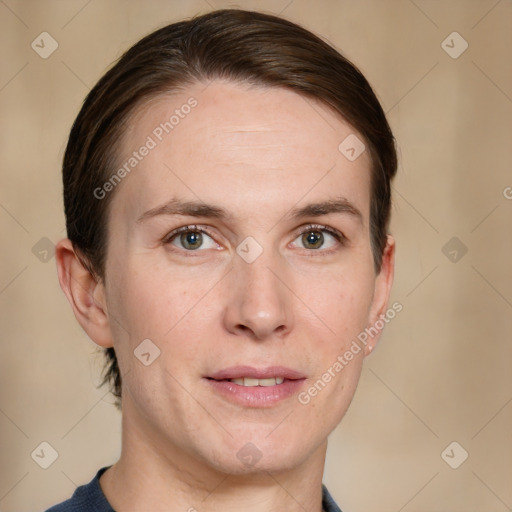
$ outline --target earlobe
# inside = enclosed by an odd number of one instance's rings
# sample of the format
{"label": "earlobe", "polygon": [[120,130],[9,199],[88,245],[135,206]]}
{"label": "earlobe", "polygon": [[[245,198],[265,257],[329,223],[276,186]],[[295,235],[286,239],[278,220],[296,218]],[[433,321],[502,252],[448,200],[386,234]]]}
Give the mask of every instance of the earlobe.
{"label": "earlobe", "polygon": [[89,337],[96,343],[104,348],[113,346],[110,327],[106,307],[105,296],[103,283],[84,265],[73,247],[72,242],[68,239],[62,239],[56,246],[55,254],[60,285],[70,303],[76,318]]}
{"label": "earlobe", "polygon": [[380,271],[375,280],[374,294],[369,319],[368,331],[373,332],[379,332],[369,339],[365,347],[365,355],[369,355],[373,350],[380,339],[382,328],[378,328],[385,324],[383,318],[386,315],[391,288],[393,283],[394,275],[395,247],[395,240],[391,235],[387,235],[387,242],[383,254],[381,267]]}

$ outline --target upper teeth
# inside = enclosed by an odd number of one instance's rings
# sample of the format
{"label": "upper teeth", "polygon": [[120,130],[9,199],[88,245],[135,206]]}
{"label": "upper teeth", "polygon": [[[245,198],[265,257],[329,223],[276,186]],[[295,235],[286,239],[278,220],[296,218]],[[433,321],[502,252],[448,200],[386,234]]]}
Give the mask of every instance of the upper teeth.
{"label": "upper teeth", "polygon": [[256,386],[273,386],[277,384],[282,384],[285,378],[280,377],[261,379],[242,377],[244,378],[240,378],[228,379],[232,382],[236,384],[249,387]]}

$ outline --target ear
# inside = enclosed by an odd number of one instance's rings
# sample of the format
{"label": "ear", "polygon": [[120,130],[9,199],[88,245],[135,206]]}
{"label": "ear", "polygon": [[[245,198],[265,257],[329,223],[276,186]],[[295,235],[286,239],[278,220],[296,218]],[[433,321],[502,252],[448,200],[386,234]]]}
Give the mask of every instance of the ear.
{"label": "ear", "polygon": [[60,285],[71,305],[76,318],[84,330],[95,343],[105,348],[113,346],[111,332],[107,312],[104,287],[102,281],[92,274],[84,265],[74,249],[72,243],[69,239],[62,239],[56,246],[55,254]]}
{"label": "ear", "polygon": [[394,277],[395,245],[395,240],[391,235],[387,235],[387,240],[385,248],[383,252],[381,268],[375,280],[374,290],[374,294],[370,311],[368,329],[369,333],[365,347],[365,354],[369,355],[375,347],[380,338],[383,326],[386,323],[384,319],[386,315],[390,293]]}

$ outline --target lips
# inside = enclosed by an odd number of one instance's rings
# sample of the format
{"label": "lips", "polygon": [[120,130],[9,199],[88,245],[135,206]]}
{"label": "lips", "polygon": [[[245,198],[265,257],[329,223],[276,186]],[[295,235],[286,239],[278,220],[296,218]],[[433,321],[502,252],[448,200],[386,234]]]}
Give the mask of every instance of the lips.
{"label": "lips", "polygon": [[276,366],[259,369],[247,366],[235,366],[214,373],[204,378],[204,382],[218,395],[231,402],[244,407],[255,408],[265,408],[274,406],[298,393],[303,386],[306,379],[305,375],[298,371],[282,366]]}

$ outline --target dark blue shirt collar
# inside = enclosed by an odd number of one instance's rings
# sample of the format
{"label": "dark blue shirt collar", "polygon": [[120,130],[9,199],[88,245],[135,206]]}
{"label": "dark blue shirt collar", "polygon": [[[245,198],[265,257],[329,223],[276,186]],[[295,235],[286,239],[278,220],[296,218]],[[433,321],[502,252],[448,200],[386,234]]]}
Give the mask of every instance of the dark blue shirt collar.
{"label": "dark blue shirt collar", "polygon": [[[45,512],[115,512],[104,495],[100,486],[99,479],[101,476],[110,466],[100,469],[92,480],[87,484],[77,488],[71,498],[61,503],[50,508]],[[322,485],[322,504],[324,512],[342,512],[329,493],[326,487]]]}

